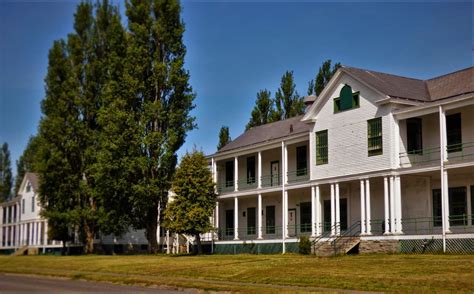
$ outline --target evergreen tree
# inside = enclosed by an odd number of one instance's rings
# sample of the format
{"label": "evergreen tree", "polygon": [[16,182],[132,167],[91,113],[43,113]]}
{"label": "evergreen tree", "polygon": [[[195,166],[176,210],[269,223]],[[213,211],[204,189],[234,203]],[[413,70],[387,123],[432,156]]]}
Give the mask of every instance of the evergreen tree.
{"label": "evergreen tree", "polygon": [[225,126],[222,126],[219,132],[219,142],[217,146],[217,150],[219,150],[229,143],[231,140],[231,139],[229,131],[229,127]]}
{"label": "evergreen tree", "polygon": [[326,60],[319,69],[315,79],[310,81],[309,84],[308,95],[314,95],[319,96],[320,94],[328,83],[337,70],[341,67],[341,63],[336,63],[331,68],[331,60]]}
{"label": "evergreen tree", "polygon": [[175,194],[175,196],[165,211],[165,227],[171,231],[176,233],[194,235],[198,248],[198,254],[202,253],[200,234],[208,232],[213,229],[210,219],[212,217],[215,206],[216,196],[211,171],[209,170],[207,161],[203,153],[195,150],[191,153],[186,153],[183,157],[177,169],[173,183],[172,190]]}
{"label": "evergreen tree", "polygon": [[0,152],[0,202],[6,201],[10,198],[12,189],[13,181],[11,166],[10,153],[7,142],[2,145]]}
{"label": "evergreen tree", "polygon": [[275,108],[272,114],[272,120],[275,121],[287,119],[304,113],[304,102],[302,97],[299,97],[298,93],[296,90],[296,86],[294,82],[293,71],[286,71],[286,73],[282,76],[281,80],[280,87],[277,91],[275,97]]}
{"label": "evergreen tree", "polygon": [[246,130],[247,130],[253,127],[262,125],[271,122],[271,117],[273,106],[273,102],[271,98],[271,92],[265,89],[266,90],[260,90],[257,94],[257,98],[254,107],[252,111],[250,120],[246,126]]}
{"label": "evergreen tree", "polygon": [[40,145],[40,138],[37,136],[31,136],[25,149],[20,157],[16,162],[17,171],[15,181],[15,195],[17,194],[21,184],[23,180],[24,175],[28,172],[37,172],[36,164],[37,166],[37,157],[38,149]]}
{"label": "evergreen tree", "polygon": [[190,116],[195,96],[189,84],[189,73],[184,68],[184,60],[186,49],[183,43],[184,24],[180,18],[181,7],[178,0],[161,0],[149,1],[131,0],[126,2],[126,14],[128,18],[129,33],[124,83],[127,90],[127,98],[132,101],[133,109],[130,113],[130,120],[134,122],[138,137],[133,137],[130,142],[140,154],[131,163],[135,173],[135,180],[132,185],[131,205],[132,221],[135,228],[145,228],[149,253],[156,253],[158,249],[156,234],[159,219],[167,202],[168,193],[177,163],[177,150],[183,145],[187,131],[194,128],[194,118]]}

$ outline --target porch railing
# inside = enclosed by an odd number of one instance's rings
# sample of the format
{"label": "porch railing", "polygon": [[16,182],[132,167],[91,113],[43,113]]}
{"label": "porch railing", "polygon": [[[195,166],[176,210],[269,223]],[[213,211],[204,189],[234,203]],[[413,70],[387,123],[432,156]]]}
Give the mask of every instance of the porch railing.
{"label": "porch railing", "polygon": [[288,178],[288,182],[291,183],[305,181],[309,180],[309,176],[307,167],[302,169],[298,169],[293,171],[289,171],[287,172]]}
{"label": "porch railing", "polygon": [[262,187],[276,187],[281,186],[282,182],[282,178],[280,174],[276,174],[278,175],[266,175],[261,177],[261,181]]}
{"label": "porch railing", "polygon": [[254,177],[248,177],[250,178],[242,179],[238,180],[238,189],[240,190],[244,190],[253,189],[257,188],[257,179]]}
{"label": "porch railing", "polygon": [[225,181],[217,184],[217,189],[218,193],[222,193],[234,191],[234,181]]}
{"label": "porch railing", "polygon": [[[435,147],[422,149],[399,153],[400,163],[401,167],[405,167],[427,165],[438,165],[440,160],[440,147]],[[453,144],[446,146],[447,156],[448,162],[455,162],[464,160],[469,159],[474,159],[474,142],[464,142],[466,143]]]}

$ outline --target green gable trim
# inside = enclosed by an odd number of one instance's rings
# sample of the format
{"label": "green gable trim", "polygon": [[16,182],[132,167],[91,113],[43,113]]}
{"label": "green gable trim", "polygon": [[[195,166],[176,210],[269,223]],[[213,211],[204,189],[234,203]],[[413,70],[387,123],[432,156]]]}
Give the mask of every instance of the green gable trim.
{"label": "green gable trim", "polygon": [[360,92],[352,92],[352,88],[349,85],[345,84],[341,90],[340,92],[340,96],[333,99],[334,107],[334,113],[336,113],[352,109],[357,108],[359,107],[360,101],[359,96]]}

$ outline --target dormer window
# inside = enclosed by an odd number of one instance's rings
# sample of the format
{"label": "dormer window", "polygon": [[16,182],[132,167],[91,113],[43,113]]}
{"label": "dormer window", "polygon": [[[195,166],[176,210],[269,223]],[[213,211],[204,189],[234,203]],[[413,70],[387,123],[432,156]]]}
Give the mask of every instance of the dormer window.
{"label": "dormer window", "polygon": [[31,184],[29,181],[26,186],[26,192],[31,192]]}
{"label": "dormer window", "polygon": [[359,93],[361,92],[352,92],[352,88],[349,85],[345,84],[341,90],[340,92],[340,96],[336,98],[334,98],[334,113],[337,113],[343,111],[352,109],[360,107],[359,106]]}

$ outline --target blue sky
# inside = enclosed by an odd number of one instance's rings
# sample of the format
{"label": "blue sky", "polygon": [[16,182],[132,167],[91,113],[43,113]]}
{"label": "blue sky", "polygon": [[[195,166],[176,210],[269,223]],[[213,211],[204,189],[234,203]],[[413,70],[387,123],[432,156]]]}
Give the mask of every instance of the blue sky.
{"label": "blue sky", "polygon": [[[421,2],[417,3],[399,2],[280,2],[262,1],[255,3],[243,1],[219,2],[183,1],[183,18],[186,24],[185,42],[187,47],[186,66],[191,74],[191,84],[197,94],[193,114],[197,119],[198,129],[189,133],[186,143],[180,151],[180,155],[196,146],[208,154],[214,152],[220,126],[229,125],[232,139],[243,132],[259,89],[268,89],[274,94],[279,85],[280,78],[286,70],[294,70],[297,88],[300,94],[305,94],[308,81],[314,77],[321,63],[328,58],[346,65],[424,79],[472,66],[473,31],[472,16],[474,11],[471,2]],[[40,102],[44,94],[44,79],[47,67],[47,53],[54,40],[66,37],[72,30],[73,15],[78,1],[49,1],[7,2],[0,0],[0,142],[9,142],[13,164],[22,153],[30,135],[35,134],[41,114]],[[125,5],[119,1],[122,13]]]}

